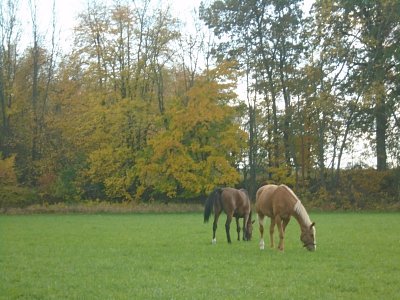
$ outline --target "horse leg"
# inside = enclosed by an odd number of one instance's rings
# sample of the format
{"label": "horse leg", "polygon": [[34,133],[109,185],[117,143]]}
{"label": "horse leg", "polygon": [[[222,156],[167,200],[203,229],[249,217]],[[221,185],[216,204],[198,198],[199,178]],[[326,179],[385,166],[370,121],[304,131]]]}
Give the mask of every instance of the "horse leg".
{"label": "horse leg", "polygon": [[216,244],[216,233],[218,220],[220,213],[221,212],[215,212],[213,226],[213,235],[212,244]]}
{"label": "horse leg", "polygon": [[273,234],[274,236],[275,219],[272,217],[271,216],[270,229],[269,231],[270,235],[270,247],[273,248],[274,248],[274,239]]}
{"label": "horse leg", "polygon": [[282,220],[280,216],[276,216],[275,218],[275,222],[277,225],[279,233],[279,239],[280,237],[278,248],[280,251],[284,251],[284,232],[283,227]]}
{"label": "horse leg", "polygon": [[290,220],[290,217],[288,218],[283,219],[283,232],[285,233],[286,228]]}
{"label": "horse leg", "polygon": [[247,230],[248,216],[245,215],[243,218],[243,241],[247,241]]}
{"label": "horse leg", "polygon": [[228,243],[231,243],[230,230],[230,225],[232,218],[232,216],[228,215],[227,214],[227,218],[225,226],[227,238]]}
{"label": "horse leg", "polygon": [[260,240],[259,244],[260,250],[264,250],[265,246],[263,235],[264,233],[264,216],[259,214],[258,215],[259,228],[260,234]]}
{"label": "horse leg", "polygon": [[237,232],[238,237],[237,240],[240,241],[240,229],[241,231],[239,223],[239,219],[240,218],[236,217]]}

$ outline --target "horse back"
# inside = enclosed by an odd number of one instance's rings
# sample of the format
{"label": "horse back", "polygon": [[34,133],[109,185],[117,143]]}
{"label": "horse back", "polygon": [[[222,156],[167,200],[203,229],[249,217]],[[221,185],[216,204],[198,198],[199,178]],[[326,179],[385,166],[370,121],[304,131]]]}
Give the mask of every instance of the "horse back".
{"label": "horse back", "polygon": [[257,213],[271,217],[278,215],[287,218],[292,214],[294,205],[296,201],[296,197],[292,191],[285,185],[271,185],[273,184],[263,186],[257,191],[256,208]]}
{"label": "horse back", "polygon": [[247,191],[243,190],[238,190],[233,188],[227,187],[222,190],[221,198],[224,211],[228,214],[232,213],[239,216],[239,217],[243,217],[245,214],[249,214],[251,210],[250,202]]}
{"label": "horse back", "polygon": [[274,215],[279,215],[284,218],[288,218],[293,214],[295,205],[298,200],[297,196],[294,193],[288,186],[282,184],[278,187],[274,193],[272,198]]}
{"label": "horse back", "polygon": [[269,184],[261,187],[257,190],[256,197],[256,212],[259,214],[263,215],[267,215],[268,217],[272,217],[273,215],[272,195],[278,187],[277,185]]}

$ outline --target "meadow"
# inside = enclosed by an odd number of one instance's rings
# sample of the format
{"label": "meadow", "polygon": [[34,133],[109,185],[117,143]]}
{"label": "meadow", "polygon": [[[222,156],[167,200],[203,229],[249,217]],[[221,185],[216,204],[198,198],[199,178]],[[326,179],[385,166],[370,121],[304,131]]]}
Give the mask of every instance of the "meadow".
{"label": "meadow", "polygon": [[[216,245],[211,245],[212,223],[203,224],[201,213],[159,214],[135,214],[0,215],[0,299],[213,299],[262,299],[400,299],[400,213],[310,213],[311,219],[317,223],[317,252],[308,252],[302,248],[299,238],[299,227],[293,218],[287,229],[285,252],[281,253],[274,249],[258,250],[258,226],[254,228],[253,241],[247,242],[233,240],[231,245],[227,244],[224,229],[224,217],[220,220]],[[235,227],[232,223],[231,234],[235,236]]]}

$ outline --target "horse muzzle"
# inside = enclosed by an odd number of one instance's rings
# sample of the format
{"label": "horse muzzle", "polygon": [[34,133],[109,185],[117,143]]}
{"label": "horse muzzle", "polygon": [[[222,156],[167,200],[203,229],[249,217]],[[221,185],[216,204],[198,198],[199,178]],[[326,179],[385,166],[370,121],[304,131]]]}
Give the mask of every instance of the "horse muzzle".
{"label": "horse muzzle", "polygon": [[312,243],[313,244],[304,244],[303,247],[304,247],[309,251],[314,252],[316,249],[316,244]]}

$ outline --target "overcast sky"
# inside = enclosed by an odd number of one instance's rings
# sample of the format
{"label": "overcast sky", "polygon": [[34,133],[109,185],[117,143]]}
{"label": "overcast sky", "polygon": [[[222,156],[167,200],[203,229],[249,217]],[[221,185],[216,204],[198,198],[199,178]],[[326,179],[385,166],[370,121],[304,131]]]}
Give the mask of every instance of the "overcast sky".
{"label": "overcast sky", "polygon": [[[53,0],[19,0],[19,21],[23,29],[22,36],[21,38],[23,45],[29,45],[31,42],[32,30],[30,2],[36,3],[38,26],[38,32],[48,38],[51,36],[52,20]],[[63,49],[71,45],[74,25],[77,25],[77,18],[78,14],[85,11],[87,6],[88,0],[55,0],[55,6],[56,24],[57,32],[60,32],[59,43]],[[171,8],[172,14],[185,22],[190,24],[193,18],[193,10],[198,8],[201,0],[151,0],[154,5],[167,8],[169,4]],[[116,2],[112,0],[101,0],[97,2],[110,3]]]}
{"label": "overcast sky", "polygon": [[[31,18],[31,13],[29,3],[36,3],[37,17],[39,24],[38,32],[50,39],[52,24],[52,16],[53,0],[19,0],[19,19],[23,28],[22,41],[24,45],[30,45],[32,33]],[[64,52],[67,51],[72,42],[73,28],[77,23],[77,15],[85,10],[89,0],[55,0],[55,8],[57,32],[60,32],[59,43]],[[201,0],[151,0],[157,6],[171,6],[172,14],[184,22],[190,27],[193,21],[193,10],[199,7]],[[313,0],[305,0],[305,11],[308,11]],[[111,3],[116,2],[113,0],[100,0],[96,2]],[[212,2],[212,0],[202,0],[205,2]]]}

